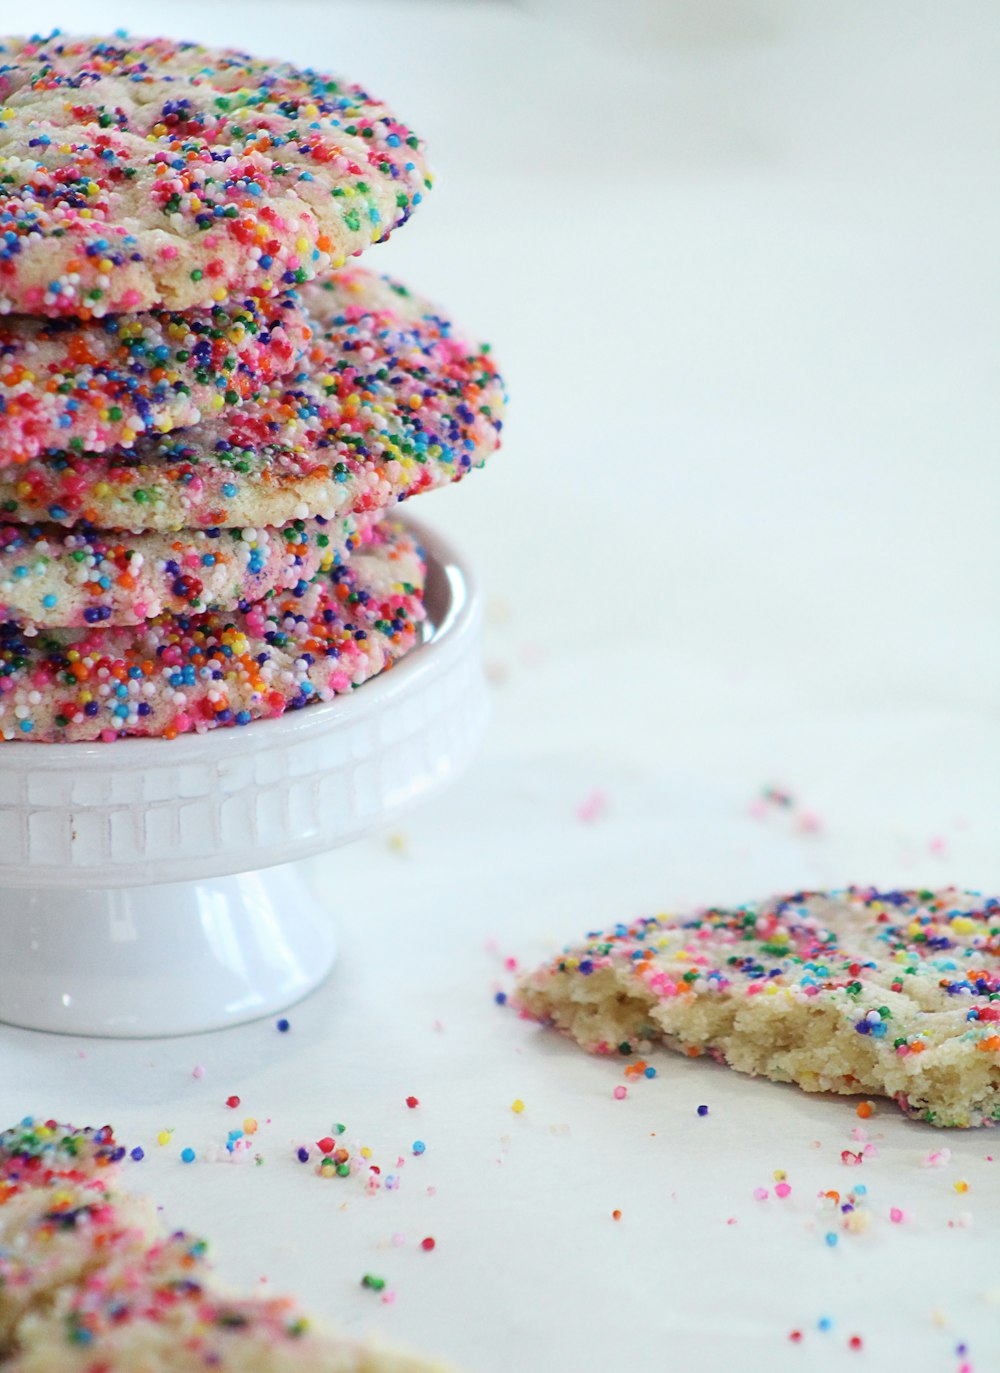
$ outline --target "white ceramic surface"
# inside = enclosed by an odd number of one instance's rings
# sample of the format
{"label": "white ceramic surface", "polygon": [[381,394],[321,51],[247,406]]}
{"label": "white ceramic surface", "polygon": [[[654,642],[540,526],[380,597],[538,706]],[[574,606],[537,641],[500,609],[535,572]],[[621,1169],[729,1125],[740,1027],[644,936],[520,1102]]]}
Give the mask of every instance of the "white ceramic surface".
{"label": "white ceramic surface", "polygon": [[483,735],[487,706],[481,660],[481,611],[471,576],[446,541],[410,520],[429,555],[426,641],[399,665],[350,696],[247,727],[169,741],[130,739],[107,745],[5,745],[0,756],[0,1018],[31,1028],[116,1036],[185,1033],[244,1021],[290,1005],[326,977],[333,960],[333,936],[295,869],[266,870],[348,842],[377,824],[390,821],[442,786],[470,761]]}

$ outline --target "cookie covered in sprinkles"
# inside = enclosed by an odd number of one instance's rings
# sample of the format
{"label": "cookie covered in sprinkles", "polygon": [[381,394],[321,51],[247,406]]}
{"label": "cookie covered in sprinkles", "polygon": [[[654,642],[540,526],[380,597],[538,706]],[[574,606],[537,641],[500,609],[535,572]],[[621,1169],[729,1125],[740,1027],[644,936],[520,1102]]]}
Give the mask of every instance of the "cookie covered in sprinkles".
{"label": "cookie covered in sprinkles", "polygon": [[266,386],[258,396],[225,409],[189,429],[172,434],[140,437],[129,451],[88,456],[62,455],[0,471],[0,518],[14,522],[87,523],[97,528],[137,530],[283,525],[292,520],[373,510],[464,477],[499,446],[505,402],[504,385],[487,347],[473,347],[426,300],[357,267],[334,275],[327,289],[311,291],[307,303],[313,317],[314,335],[299,370]]}
{"label": "cookie covered in sprinkles", "polygon": [[139,1369],[164,1373],[190,1373],[195,1367],[242,1373],[447,1373],[441,1366],[401,1350],[312,1323],[289,1297],[235,1295],[216,1282],[205,1239],[177,1229],[167,1234],[152,1201],[122,1190],[118,1164],[126,1149],[117,1146],[109,1126],[97,1132],[28,1117],[0,1137],[0,1160],[12,1169],[0,1183],[0,1363],[12,1373],[121,1373]]}
{"label": "cookie covered in sprinkles", "polygon": [[110,741],[124,735],[175,736],[272,717],[349,691],[385,669],[417,645],[423,613],[423,589],[426,566],[422,552],[402,525],[382,522],[373,531],[369,543],[346,562],[296,588],[237,612],[161,616],[140,626],[86,630],[46,630],[29,634],[13,621],[0,625],[0,738],[39,742]]}
{"label": "cookie covered in sprinkles", "polygon": [[182,530],[175,533],[146,532],[137,534],[0,523],[0,620],[14,620],[43,628],[136,625],[166,612],[181,614],[233,610],[305,584],[345,559],[366,541],[378,515],[348,515],[332,520],[298,520],[281,527]]}
{"label": "cookie covered in sprinkles", "polygon": [[808,1091],[889,1096],[909,1115],[939,1126],[973,1126],[1000,1122],[1000,900],[960,890],[887,890],[854,887],[832,892],[803,892],[755,904],[652,917],[593,934],[521,980],[517,1000],[525,1015],[553,1024],[593,1052],[630,1054],[636,1047],[658,1042],[691,1055],[707,1053],[739,1071],[797,1085]]}
{"label": "cookie covered in sprinkles", "polygon": [[306,347],[311,331],[294,292],[272,299],[247,298],[195,314],[166,311],[110,316],[94,322],[13,315],[0,319],[0,466],[22,463],[45,452],[102,452],[118,447],[130,448],[141,433],[163,433],[193,424],[223,408],[257,396],[265,384],[295,368]]}
{"label": "cookie covered in sprinkles", "polygon": [[360,87],[319,71],[168,38],[74,37],[56,32],[47,37],[0,39],[0,311],[87,318],[160,306],[183,310],[206,309],[234,294],[272,293],[302,282],[387,236],[408,218],[430,186],[420,141],[387,107]]}

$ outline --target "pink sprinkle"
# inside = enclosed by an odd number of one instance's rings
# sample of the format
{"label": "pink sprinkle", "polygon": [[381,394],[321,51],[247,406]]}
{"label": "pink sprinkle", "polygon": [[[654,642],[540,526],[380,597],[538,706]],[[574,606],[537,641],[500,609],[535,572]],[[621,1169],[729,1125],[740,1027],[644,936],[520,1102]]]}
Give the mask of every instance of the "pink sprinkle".
{"label": "pink sprinkle", "polygon": [[203,1078],[205,1074],[205,1068],[201,1065],[196,1065],[192,1071],[192,1075],[195,1079],[199,1079]]}
{"label": "pink sprinkle", "polygon": [[512,956],[509,956],[504,959],[504,967],[508,970],[513,971],[517,969],[518,964],[516,958]]}
{"label": "pink sprinkle", "polygon": [[120,303],[122,309],[129,310],[138,306],[142,301],[142,295],[137,289],[129,289],[122,295]]}
{"label": "pink sprinkle", "polygon": [[604,791],[597,789],[590,793],[579,806],[577,810],[577,816],[581,821],[589,823],[599,818],[608,807],[608,797]]}
{"label": "pink sprinkle", "polygon": [[623,1085],[619,1085],[614,1088],[613,1096],[617,1100],[623,1100],[627,1095],[627,1090]]}
{"label": "pink sprinkle", "polygon": [[780,1182],[774,1187],[775,1195],[779,1198],[784,1199],[790,1195],[792,1188],[787,1182]]}
{"label": "pink sprinkle", "polygon": [[179,247],[172,245],[166,245],[160,249],[159,256],[164,260],[173,260],[179,255]]}
{"label": "pink sprinkle", "polygon": [[814,812],[807,810],[802,810],[798,817],[798,826],[800,830],[806,833],[818,833],[821,827],[821,823],[818,815]]}
{"label": "pink sprinkle", "polygon": [[852,1167],[859,1166],[863,1161],[863,1153],[854,1153],[849,1150],[845,1150],[841,1152],[841,1161],[845,1166]]}
{"label": "pink sprinkle", "polygon": [[762,1187],[758,1187],[753,1190],[753,1195],[756,1200],[761,1201],[767,1200],[769,1195],[768,1189]]}
{"label": "pink sprinkle", "polygon": [[390,1305],[394,1303],[396,1299],[396,1293],[392,1290],[388,1290],[383,1293],[381,1300],[383,1304]]}
{"label": "pink sprinkle", "polygon": [[891,1221],[895,1224],[903,1223],[906,1218],[902,1209],[896,1206],[890,1208],[889,1216]]}
{"label": "pink sprinkle", "polygon": [[729,1217],[726,1222],[727,1226],[733,1226],[737,1224],[737,1219],[734,1217]]}
{"label": "pink sprinkle", "polygon": [[939,1149],[933,1150],[926,1155],[923,1160],[923,1166],[928,1167],[943,1167],[950,1161],[951,1155],[951,1151],[947,1146]]}
{"label": "pink sprinkle", "polygon": [[929,840],[928,847],[931,853],[938,855],[942,855],[946,853],[947,849],[947,842],[942,836],[934,836]]}

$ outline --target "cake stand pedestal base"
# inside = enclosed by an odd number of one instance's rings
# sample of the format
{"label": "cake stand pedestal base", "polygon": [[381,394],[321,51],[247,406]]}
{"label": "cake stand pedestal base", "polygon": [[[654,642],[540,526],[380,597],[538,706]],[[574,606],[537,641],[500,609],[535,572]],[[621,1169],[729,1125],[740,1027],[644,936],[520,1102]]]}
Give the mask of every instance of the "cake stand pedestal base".
{"label": "cake stand pedestal base", "polygon": [[315,988],[330,973],[336,948],[329,915],[316,900],[296,865],[290,865],[202,880],[98,890],[42,888],[0,890],[0,925],[6,935],[0,969],[0,1019],[27,1028],[78,1034],[142,1036],[193,1033],[249,1021],[287,1008]]}

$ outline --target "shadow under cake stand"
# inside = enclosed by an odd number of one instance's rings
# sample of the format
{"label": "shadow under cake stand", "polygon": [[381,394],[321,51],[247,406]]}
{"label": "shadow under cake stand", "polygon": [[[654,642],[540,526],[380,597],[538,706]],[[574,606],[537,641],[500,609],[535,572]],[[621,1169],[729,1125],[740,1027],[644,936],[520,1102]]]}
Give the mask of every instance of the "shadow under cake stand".
{"label": "shadow under cake stand", "polygon": [[484,733],[488,703],[482,665],[480,598],[469,570],[445,540],[415,520],[406,522],[428,553],[425,640],[394,667],[350,695],[246,726],[165,740],[130,738],[107,744],[0,744],[0,1020],[35,1029],[110,1036],[146,1036],[204,1031],[275,1013],[301,999],[325,978],[334,962],[335,944],[328,911],[312,892],[297,862],[393,820],[449,782],[472,760]]}

